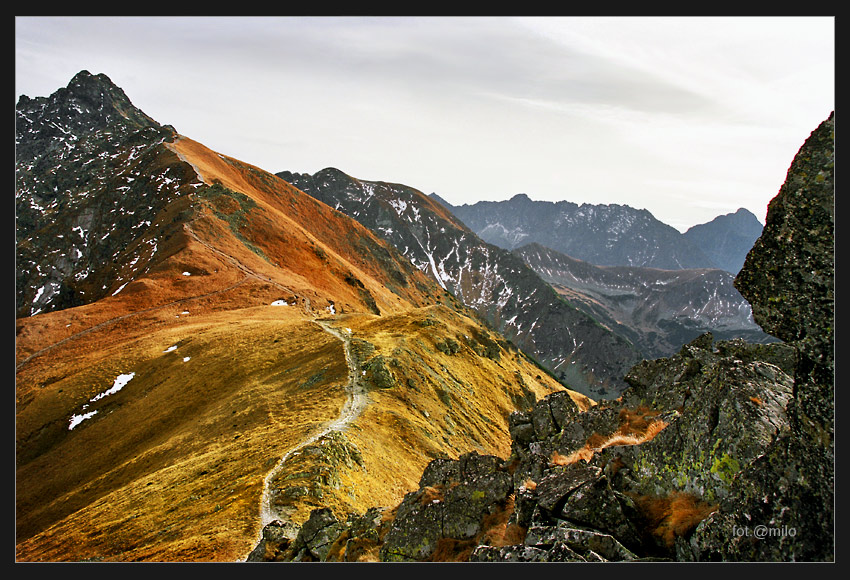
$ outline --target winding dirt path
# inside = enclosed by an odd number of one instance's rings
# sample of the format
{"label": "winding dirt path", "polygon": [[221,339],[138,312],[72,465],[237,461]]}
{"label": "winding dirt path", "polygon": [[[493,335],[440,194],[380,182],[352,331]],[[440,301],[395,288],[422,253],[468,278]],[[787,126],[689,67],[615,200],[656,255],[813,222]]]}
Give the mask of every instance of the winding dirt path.
{"label": "winding dirt path", "polygon": [[358,418],[370,401],[365,388],[361,381],[362,370],[359,360],[351,352],[351,335],[349,330],[340,330],[331,325],[327,320],[314,319],[313,322],[319,326],[326,332],[342,342],[346,361],[349,369],[348,381],[345,387],[347,398],[338,418],[326,424],[322,429],[308,437],[287,451],[276,465],[265,477],[260,506],[261,529],[254,545],[255,547],[262,537],[262,528],[272,521],[287,519],[275,512],[271,505],[272,490],[270,484],[286,462],[292,455],[326,435],[332,432],[345,430],[352,422]]}

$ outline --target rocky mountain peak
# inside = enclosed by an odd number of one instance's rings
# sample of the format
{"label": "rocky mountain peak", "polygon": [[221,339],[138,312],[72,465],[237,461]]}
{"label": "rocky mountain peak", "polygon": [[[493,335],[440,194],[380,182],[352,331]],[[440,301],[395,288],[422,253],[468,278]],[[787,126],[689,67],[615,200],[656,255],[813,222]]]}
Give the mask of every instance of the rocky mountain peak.
{"label": "rocky mountain peak", "polygon": [[[40,135],[59,137],[72,134],[78,135],[85,131],[95,131],[111,127],[122,127],[126,130],[136,130],[148,127],[160,128],[159,124],[133,105],[122,89],[117,86],[104,74],[94,75],[84,70],[75,75],[65,88],[61,88],[48,97],[38,97],[33,99],[22,95],[17,106],[17,144],[19,148],[26,143],[28,134],[36,127]],[[51,122],[45,123],[46,118]]]}
{"label": "rocky mountain peak", "polygon": [[151,223],[153,216],[175,192],[175,177],[141,175],[149,168],[150,156],[163,152],[156,146],[174,139],[176,132],[172,127],[159,124],[133,105],[124,92],[105,75],[80,71],[68,84],[48,97],[21,97],[16,107],[16,207],[17,313],[24,316],[94,300],[103,296],[116,278],[114,268],[117,255]]}
{"label": "rocky mountain peak", "polygon": [[718,267],[734,275],[739,272],[749,251],[762,232],[762,225],[754,214],[745,208],[740,208],[735,212],[721,215],[706,223],[693,226],[685,232],[684,238],[700,248]]}

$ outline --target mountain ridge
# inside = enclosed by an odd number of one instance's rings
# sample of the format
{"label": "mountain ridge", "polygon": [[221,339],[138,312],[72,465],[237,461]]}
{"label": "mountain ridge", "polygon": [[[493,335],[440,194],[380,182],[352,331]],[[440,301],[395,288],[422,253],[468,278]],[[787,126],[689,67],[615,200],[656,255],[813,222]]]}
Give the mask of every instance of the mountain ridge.
{"label": "mountain ridge", "polygon": [[[657,219],[647,210],[620,204],[579,204],[565,200],[556,202],[532,200],[526,193],[520,193],[504,201],[483,201],[455,206],[433,193],[432,197],[451,211],[483,239],[505,249],[512,250],[529,243],[536,243],[567,255],[601,266],[638,266],[665,269],[720,268],[736,274],[743,262],[743,258],[758,236],[760,225],[754,215],[742,208],[736,212],[690,228],[691,233],[682,233]],[[734,231],[741,226],[747,226],[744,232]]]}
{"label": "mountain ridge", "polygon": [[[261,169],[216,152],[164,125],[136,127],[125,119],[142,118],[122,102],[122,112],[96,110],[90,118],[78,111],[76,132],[44,129],[74,109],[78,90],[104,104],[117,89],[105,75],[84,75],[52,100],[21,99],[16,110],[22,126],[16,163],[16,210],[20,212],[16,283],[21,314],[16,320],[16,560],[20,561],[231,561],[243,559],[255,543],[265,521],[261,504],[273,505],[273,515],[300,525],[317,505],[345,511],[398,500],[413,486],[428,460],[475,450],[493,452],[509,448],[508,414],[564,387],[449,297],[393,248],[356,222]],[[341,422],[353,387],[364,389],[369,402],[356,417]],[[355,356],[364,378],[354,385],[350,380]],[[350,336],[350,345],[328,329]],[[583,406],[593,402],[572,392]]]}
{"label": "mountain ridge", "polygon": [[[434,257],[434,237],[414,238],[433,253],[416,263],[366,226],[279,177],[213,150],[129,108],[107,76],[84,72],[53,100],[21,98],[15,111],[22,131],[16,136],[16,211],[22,215],[16,246],[16,561],[63,561],[834,561],[834,114],[814,130],[795,157],[779,192],[769,205],[767,223],[734,282],[760,326],[784,342],[756,344],[701,335],[667,358],[639,361],[623,377],[628,387],[617,399],[595,401],[565,387],[459,300],[418,266],[448,274],[460,245]],[[387,193],[385,230],[416,214],[403,185],[355,180],[347,193]],[[511,266],[540,278],[510,252],[503,260],[482,262],[494,271]],[[435,223],[462,236],[470,230],[433,212]],[[756,526],[782,532],[756,539],[743,532]],[[487,286],[493,301],[509,296],[504,284]]]}

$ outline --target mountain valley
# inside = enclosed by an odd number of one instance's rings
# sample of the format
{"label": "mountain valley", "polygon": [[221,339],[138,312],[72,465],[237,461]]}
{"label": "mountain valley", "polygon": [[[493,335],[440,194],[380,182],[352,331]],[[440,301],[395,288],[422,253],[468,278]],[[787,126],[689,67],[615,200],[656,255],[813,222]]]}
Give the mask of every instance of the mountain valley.
{"label": "mountain valley", "polygon": [[595,266],[536,244],[528,244],[513,251],[564,297],[610,328],[614,328],[638,347],[645,358],[659,358],[673,354],[684,344],[709,331],[719,339],[743,338],[751,342],[769,342],[777,340],[763,332],[753,319],[751,307],[734,286],[732,274],[719,269],[693,269],[663,270],[643,267],[613,266]]}

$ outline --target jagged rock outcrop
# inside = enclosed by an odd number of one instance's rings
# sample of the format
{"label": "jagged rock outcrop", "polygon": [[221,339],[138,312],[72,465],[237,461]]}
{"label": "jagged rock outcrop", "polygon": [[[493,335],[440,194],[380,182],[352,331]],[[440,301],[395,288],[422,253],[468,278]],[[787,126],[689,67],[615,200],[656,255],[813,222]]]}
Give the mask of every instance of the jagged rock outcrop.
{"label": "jagged rock outcrop", "polygon": [[[783,344],[749,345],[740,340],[715,343],[709,333],[686,346],[674,357],[640,363],[626,376],[631,386],[619,401],[605,401],[569,420],[563,412],[552,411],[562,405],[563,398],[553,393],[529,412],[512,415],[513,455],[516,460],[515,483],[526,482],[531,491],[517,488],[525,507],[520,519],[551,527],[577,526],[610,535],[639,558],[658,557],[677,559],[676,545],[690,535],[699,521],[714,509],[719,498],[730,494],[736,473],[766,449],[776,434],[789,427],[785,410],[791,395],[791,381],[786,371],[793,367],[793,350]],[[582,489],[581,498],[575,499],[575,489]]]}
{"label": "jagged rock outcrop", "polygon": [[736,279],[736,286],[752,303],[756,320],[767,331],[795,346],[796,359],[793,371],[793,397],[788,407],[789,429],[739,475],[734,492],[722,503],[718,512],[704,524],[691,541],[691,553],[699,560],[795,560],[828,561],[835,560],[834,510],[834,113],[810,135],[795,157],[782,188],[769,205],[765,228]]}

